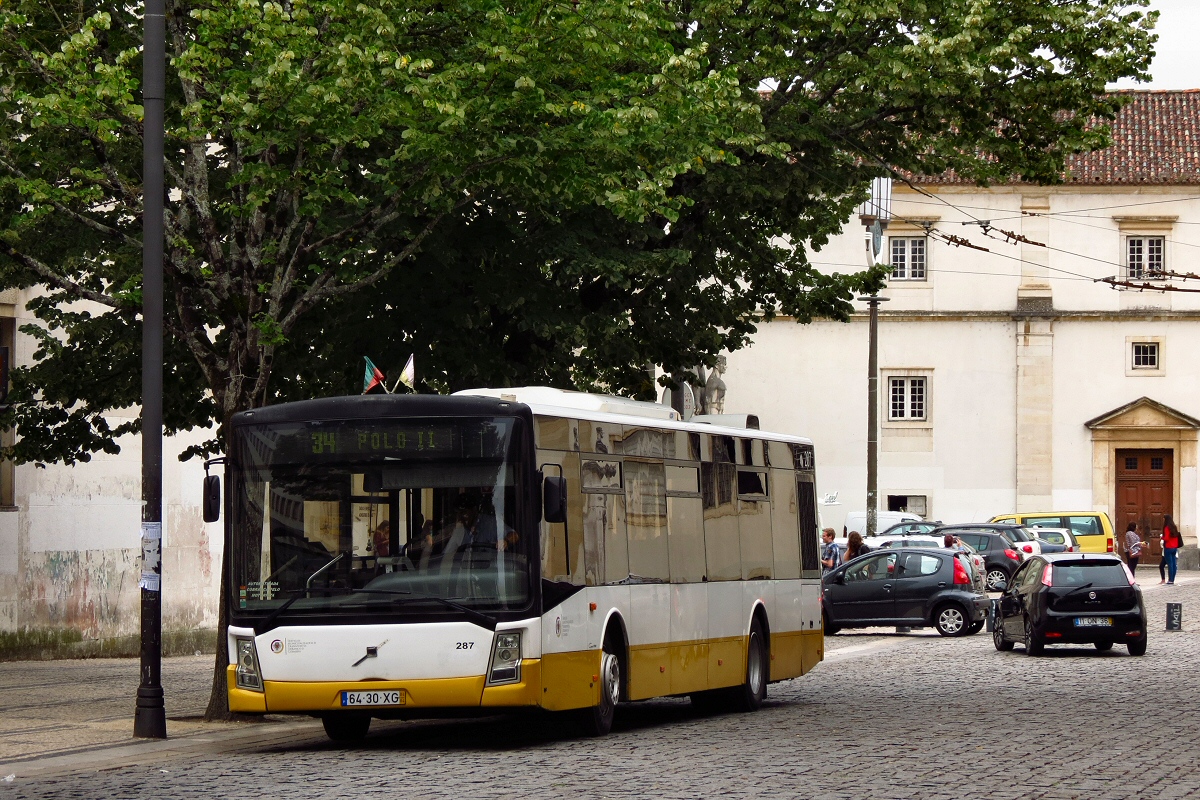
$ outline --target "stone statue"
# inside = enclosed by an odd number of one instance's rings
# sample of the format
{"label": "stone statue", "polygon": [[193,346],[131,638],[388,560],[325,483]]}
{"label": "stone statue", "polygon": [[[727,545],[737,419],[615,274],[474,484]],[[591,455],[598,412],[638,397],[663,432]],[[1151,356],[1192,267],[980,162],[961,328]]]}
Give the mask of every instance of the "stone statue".
{"label": "stone statue", "polygon": [[724,401],[726,390],[726,384],[721,377],[727,368],[727,361],[725,355],[718,355],[713,371],[709,375],[704,387],[704,414],[723,414]]}

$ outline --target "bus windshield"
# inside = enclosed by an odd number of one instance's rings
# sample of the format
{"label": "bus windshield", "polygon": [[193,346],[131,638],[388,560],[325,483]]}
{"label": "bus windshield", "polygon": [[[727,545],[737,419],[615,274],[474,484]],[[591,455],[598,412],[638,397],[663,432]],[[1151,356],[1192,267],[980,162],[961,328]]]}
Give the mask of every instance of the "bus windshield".
{"label": "bus windshield", "polygon": [[536,551],[529,533],[520,530],[518,471],[514,453],[516,418],[305,421],[236,427],[229,476],[233,607],[236,614],[319,615],[487,613],[527,608],[531,600],[529,554]]}

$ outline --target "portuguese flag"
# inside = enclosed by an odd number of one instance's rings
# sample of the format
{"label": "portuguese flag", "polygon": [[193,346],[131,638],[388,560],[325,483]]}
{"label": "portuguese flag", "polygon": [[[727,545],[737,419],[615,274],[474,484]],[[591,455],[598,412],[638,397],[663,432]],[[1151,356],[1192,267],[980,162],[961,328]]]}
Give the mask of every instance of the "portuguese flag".
{"label": "portuguese flag", "polygon": [[366,394],[377,385],[386,388],[384,385],[384,374],[373,363],[370,358],[364,356],[365,364],[364,385],[363,394]]}

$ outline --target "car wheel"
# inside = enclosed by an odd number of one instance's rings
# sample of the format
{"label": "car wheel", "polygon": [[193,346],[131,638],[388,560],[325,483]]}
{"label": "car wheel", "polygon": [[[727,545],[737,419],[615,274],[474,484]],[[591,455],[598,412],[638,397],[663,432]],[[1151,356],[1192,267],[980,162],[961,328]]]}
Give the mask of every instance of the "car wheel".
{"label": "car wheel", "polygon": [[322,719],[323,725],[329,739],[336,742],[349,742],[362,740],[367,735],[372,721],[369,714],[350,712],[337,712],[324,715]]}
{"label": "car wheel", "polygon": [[985,586],[988,591],[999,591],[998,587],[1001,582],[1007,582],[1008,576],[1003,570],[996,568],[988,570],[985,577]]}
{"label": "car wheel", "polygon": [[612,728],[616,706],[620,699],[622,688],[622,675],[620,647],[607,635],[601,656],[600,681],[600,702],[595,706],[580,711],[580,723],[585,735],[595,737],[607,735]]}
{"label": "car wheel", "polygon": [[1148,639],[1144,633],[1139,639],[1132,639],[1128,642],[1127,647],[1128,651],[1131,656],[1141,656],[1145,655],[1147,649]]}
{"label": "car wheel", "polygon": [[769,665],[765,635],[761,622],[756,618],[752,623],[749,636],[747,650],[745,683],[737,690],[735,706],[740,710],[754,711],[760,708],[766,697]]}
{"label": "car wheel", "polygon": [[984,627],[986,621],[978,621],[976,622],[972,622],[968,627],[966,633],[968,635],[974,635],[981,631]]}
{"label": "car wheel", "polygon": [[997,650],[1003,652],[1012,651],[1014,648],[1014,643],[1006,639],[1003,634],[1002,621],[998,619],[994,622],[994,627],[992,632],[994,645]]}
{"label": "car wheel", "polygon": [[1113,642],[1109,641],[1099,641],[1094,643],[1094,645],[1097,650],[1102,652],[1111,650],[1113,646]]}
{"label": "car wheel", "polygon": [[934,626],[939,634],[943,636],[960,636],[964,634],[968,624],[966,616],[961,606],[953,603],[946,603],[934,611]]}
{"label": "car wheel", "polygon": [[1024,623],[1024,647],[1028,656],[1040,656],[1044,649],[1044,641],[1034,633],[1032,623],[1027,617]]}

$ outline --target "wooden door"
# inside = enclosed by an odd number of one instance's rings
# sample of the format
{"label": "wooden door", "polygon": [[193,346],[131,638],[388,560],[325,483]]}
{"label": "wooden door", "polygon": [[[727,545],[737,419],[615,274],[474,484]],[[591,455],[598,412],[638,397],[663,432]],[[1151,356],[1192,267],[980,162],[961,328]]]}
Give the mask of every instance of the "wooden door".
{"label": "wooden door", "polygon": [[1138,533],[1148,545],[1143,551],[1140,564],[1157,565],[1161,559],[1162,552],[1159,536],[1162,530],[1164,514],[1172,514],[1173,482],[1173,450],[1116,450],[1116,530],[1118,549],[1123,552],[1124,531],[1130,521],[1136,522]]}

